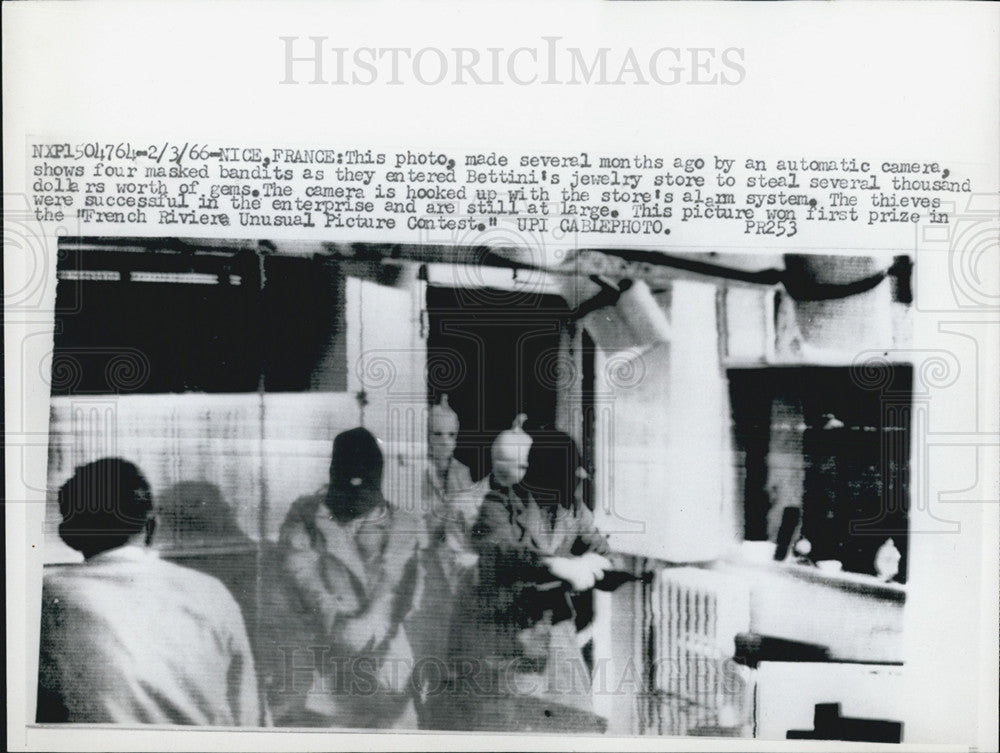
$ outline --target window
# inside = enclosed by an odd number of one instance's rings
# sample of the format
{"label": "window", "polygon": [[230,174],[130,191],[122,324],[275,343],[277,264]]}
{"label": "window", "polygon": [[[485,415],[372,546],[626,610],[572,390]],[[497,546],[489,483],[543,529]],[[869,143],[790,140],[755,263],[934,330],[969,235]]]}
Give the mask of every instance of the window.
{"label": "window", "polygon": [[905,582],[906,573],[909,489],[910,415],[912,400],[912,369],[908,364],[887,365],[859,372],[847,367],[805,367],[728,370],[738,477],[736,489],[743,489],[744,539],[776,541],[787,508],[799,519],[791,544],[802,538],[809,540],[811,561],[839,560],[845,571],[874,574],[876,552],[890,537],[901,554],[900,571],[895,580]]}
{"label": "window", "polygon": [[347,383],[344,319],[344,277],[336,263],[326,258],[275,256],[249,250],[204,250],[176,247],[92,248],[69,243],[61,249],[58,273],[55,345],[52,364],[52,395],[193,392],[219,393],[305,391],[344,391]]}

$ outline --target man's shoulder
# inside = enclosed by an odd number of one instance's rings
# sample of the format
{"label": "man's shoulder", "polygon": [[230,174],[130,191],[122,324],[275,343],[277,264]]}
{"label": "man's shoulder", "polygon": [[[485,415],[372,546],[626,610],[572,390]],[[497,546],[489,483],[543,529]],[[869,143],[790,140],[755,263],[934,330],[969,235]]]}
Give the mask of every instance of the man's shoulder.
{"label": "man's shoulder", "polygon": [[195,619],[200,619],[214,631],[231,636],[246,632],[241,608],[233,595],[223,582],[214,576],[171,561],[161,559],[157,574],[162,576],[162,584],[169,587],[181,604],[181,609],[193,616],[201,615]]}
{"label": "man's shoulder", "polygon": [[499,517],[508,518],[512,514],[510,501],[504,493],[497,489],[490,488],[488,482],[483,492],[479,506],[479,513],[481,518],[495,518]]}
{"label": "man's shoulder", "polygon": [[42,580],[43,588],[43,599],[47,602],[74,596],[79,590],[75,583],[82,579],[84,563],[69,564],[51,565],[45,567]]}
{"label": "man's shoulder", "polygon": [[283,533],[293,529],[303,529],[310,531],[314,527],[316,516],[326,496],[326,488],[315,493],[299,497],[290,505],[283,522],[282,527]]}
{"label": "man's shoulder", "polygon": [[146,570],[147,577],[151,580],[160,580],[187,593],[194,593],[223,602],[235,602],[228,588],[216,577],[161,556],[152,558]]}
{"label": "man's shoulder", "polygon": [[289,508],[286,518],[291,519],[297,518],[306,519],[310,519],[314,517],[320,506],[324,502],[327,492],[326,486],[314,493],[301,496],[294,500]]}
{"label": "man's shoulder", "polygon": [[452,479],[452,482],[458,490],[472,489],[476,484],[473,482],[471,470],[468,466],[455,458],[451,461],[452,464],[449,473]]}
{"label": "man's shoulder", "polygon": [[465,493],[459,496],[463,502],[475,510],[477,510],[488,497],[491,491],[490,477],[486,476],[470,485]]}
{"label": "man's shoulder", "polygon": [[46,572],[43,578],[43,597],[47,605],[55,607],[61,604],[67,607],[74,605],[87,609],[105,610],[122,606],[116,602],[123,599],[136,598],[141,592],[147,595],[156,594],[164,609],[168,609],[172,598],[183,601],[189,605],[210,605],[212,613],[239,612],[237,603],[227,587],[215,577],[169,560],[151,552],[139,558],[116,559],[58,567]]}

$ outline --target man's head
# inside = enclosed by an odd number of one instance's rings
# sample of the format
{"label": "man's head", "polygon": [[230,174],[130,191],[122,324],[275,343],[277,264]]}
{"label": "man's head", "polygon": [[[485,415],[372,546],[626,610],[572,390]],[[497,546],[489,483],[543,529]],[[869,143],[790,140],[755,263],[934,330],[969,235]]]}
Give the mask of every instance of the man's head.
{"label": "man's head", "polygon": [[350,520],[366,513],[383,501],[381,490],[384,463],[382,453],[374,436],[364,428],[358,427],[339,434],[334,440],[330,471],[330,484],[327,504],[331,512],[340,520]]}
{"label": "man's head", "polygon": [[152,498],[149,484],[141,472],[133,463],[117,458],[105,458],[77,468],[73,476],[59,489],[58,502],[63,520],[59,527],[59,533],[65,543],[88,558],[135,541],[149,543],[153,533]]}
{"label": "man's head", "polygon": [[583,458],[574,439],[566,433],[558,430],[547,429],[533,434],[534,441],[529,454],[529,470],[523,482],[539,504],[550,504],[570,509],[575,509],[580,501],[579,496],[581,483],[588,479]]}
{"label": "man's head", "polygon": [[428,439],[429,453],[436,470],[443,472],[447,467],[456,448],[459,425],[458,415],[449,407],[447,395],[443,395],[439,404],[433,406],[430,410],[428,420]]}
{"label": "man's head", "polygon": [[528,456],[532,443],[531,437],[521,429],[525,416],[519,415],[515,420],[512,428],[501,432],[494,441],[492,448],[492,472],[494,480],[502,486],[507,487],[520,483],[528,469]]}

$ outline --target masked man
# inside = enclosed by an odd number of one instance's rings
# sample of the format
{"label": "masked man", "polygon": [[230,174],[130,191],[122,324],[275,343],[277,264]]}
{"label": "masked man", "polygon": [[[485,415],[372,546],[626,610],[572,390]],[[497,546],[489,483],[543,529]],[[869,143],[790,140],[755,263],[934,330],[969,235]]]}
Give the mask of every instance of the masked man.
{"label": "masked man", "polygon": [[459,427],[458,417],[448,404],[448,398],[445,394],[439,403],[430,410],[428,425],[429,464],[423,476],[422,503],[431,546],[435,548],[436,560],[450,592],[454,594],[464,576],[478,558],[471,544],[471,531],[477,517],[483,494],[477,491],[472,481],[469,468],[454,457]]}
{"label": "masked man", "polygon": [[79,468],[57,495],[63,519],[59,534],[68,545],[84,554],[85,563],[48,569],[44,577],[37,721],[44,722],[258,726],[264,722],[251,651],[240,609],[229,591],[215,578],[162,560],[149,548],[154,530],[153,507],[149,484],[135,465],[120,459],[103,459]]}
{"label": "masked man", "polygon": [[[471,533],[484,493],[475,489],[468,468],[454,457],[459,427],[458,415],[448,406],[448,397],[444,395],[439,403],[430,409],[428,419],[428,462],[421,477],[421,492],[418,506],[428,533],[428,548],[422,560],[424,567],[424,590],[420,608],[412,614],[407,624],[416,657],[417,684],[423,700],[439,691],[446,674],[448,637],[455,601],[470,593],[474,569],[478,556],[472,546]],[[421,727],[434,727],[435,723],[425,707],[421,705]]]}
{"label": "masked man", "polygon": [[285,702],[275,712],[276,723],[361,728],[416,728],[412,682],[413,657],[404,622],[419,599],[419,551],[423,537],[422,522],[390,506],[381,493],[384,458],[375,438],[362,427],[339,434],[334,440],[329,487],[317,494],[294,502],[280,532],[283,567],[309,623],[308,645],[286,647],[286,682],[280,690]]}
{"label": "masked man", "polygon": [[[477,587],[453,622],[453,691],[473,698],[464,713],[478,729],[568,729],[593,723],[590,677],[577,642],[570,593],[590,590],[609,567],[607,541],[595,528],[589,510],[567,499],[576,489],[545,489],[544,499],[536,499],[531,488],[524,484],[533,442],[521,428],[521,416],[512,428],[499,434],[492,447],[493,468],[489,487],[471,536],[479,558]],[[576,466],[566,474],[575,476]]]}

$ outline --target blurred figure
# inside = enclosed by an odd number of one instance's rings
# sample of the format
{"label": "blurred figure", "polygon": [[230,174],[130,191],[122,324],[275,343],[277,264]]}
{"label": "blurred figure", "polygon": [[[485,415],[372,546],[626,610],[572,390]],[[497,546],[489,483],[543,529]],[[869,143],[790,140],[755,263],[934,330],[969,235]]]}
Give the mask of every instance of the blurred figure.
{"label": "blurred figure", "polygon": [[[479,701],[467,714],[475,719],[477,728],[501,729],[533,719],[544,730],[547,718],[558,725],[566,707],[589,713],[592,705],[589,673],[577,643],[570,593],[590,590],[609,567],[607,541],[596,529],[589,511],[574,502],[579,453],[562,459],[564,483],[550,480],[532,490],[524,481],[533,455],[543,462],[530,437],[521,428],[522,416],[510,430],[501,433],[493,444],[493,474],[471,538],[480,557],[478,585],[460,617],[456,615],[454,641],[457,681],[461,681],[459,664],[472,669],[473,693],[479,693]],[[510,720],[503,716],[503,704],[513,702],[526,718]],[[520,701],[527,696],[539,701],[533,706]],[[542,502],[535,498],[534,491],[542,493]]]}
{"label": "blurred figure", "polygon": [[59,491],[58,500],[63,520],[59,529],[62,540],[85,556],[85,563],[48,569],[44,575],[37,722],[176,724],[234,726],[263,724],[253,660],[241,611],[227,589],[217,579],[162,560],[149,547],[154,532],[153,503],[149,484],[135,465],[120,459],[105,459],[80,467]]}
{"label": "blurred figure", "polygon": [[260,612],[262,577],[274,570],[266,560],[270,552],[248,537],[240,527],[232,508],[225,500],[218,486],[206,481],[182,481],[158,492],[156,510],[157,529],[155,546],[160,552],[169,551],[171,561],[218,579],[227,589],[239,605],[246,624],[253,627],[249,631],[261,697],[266,689],[268,655],[260,650],[261,627]]}
{"label": "blurred figure", "polygon": [[567,433],[547,427],[531,431],[532,442],[528,455],[528,469],[522,482],[537,503],[552,515],[558,515],[560,510],[575,511],[582,503],[579,493],[582,485],[588,478],[583,459],[575,441]]}
{"label": "blurred figure", "polygon": [[435,550],[437,563],[450,591],[454,593],[463,577],[478,558],[471,544],[471,532],[478,514],[484,491],[476,493],[469,468],[454,457],[459,427],[458,415],[449,407],[447,395],[443,395],[440,403],[430,410],[428,425],[428,442],[430,462],[422,480],[422,501],[430,544]]}
{"label": "blurred figure", "polygon": [[[580,514],[578,509],[583,505],[582,490],[589,481],[583,458],[574,439],[566,433],[546,426],[530,432],[533,440],[529,455],[529,468],[522,483],[527,488],[538,505],[552,517]],[[593,592],[588,590],[571,594],[571,604],[577,631],[588,631],[578,636],[578,641],[586,644],[584,652],[590,667],[591,661],[588,629],[593,619]]]}
{"label": "blurred figure", "polygon": [[224,499],[218,486],[204,481],[181,481],[157,494],[157,546],[162,549],[164,545],[183,549],[200,548],[255,549],[255,544],[239,526],[233,510]]}
{"label": "blurred figure", "polygon": [[454,457],[459,427],[458,415],[449,407],[447,395],[443,395],[439,404],[431,407],[428,418],[428,461],[422,475],[418,504],[428,536],[428,547],[422,559],[424,585],[420,607],[412,613],[407,622],[407,631],[414,649],[416,678],[421,702],[418,706],[421,727],[427,728],[435,725],[424,703],[429,695],[439,691],[446,676],[448,637],[455,600],[469,591],[471,575],[478,557],[471,544],[471,535],[483,494],[474,490],[469,468]]}
{"label": "blurred figure", "polygon": [[420,582],[418,552],[423,538],[421,521],[391,507],[382,494],[383,456],[375,437],[361,427],[338,434],[334,441],[328,489],[294,502],[279,533],[283,568],[309,621],[308,644],[284,646],[287,684],[281,688],[283,708],[274,710],[276,721],[281,724],[365,728],[415,728],[417,724],[411,675],[414,659],[403,622],[418,602]]}

